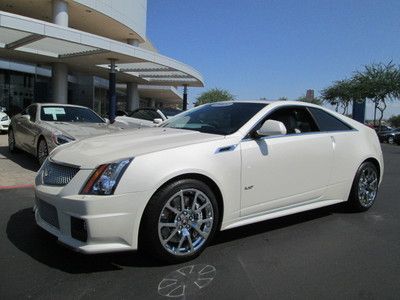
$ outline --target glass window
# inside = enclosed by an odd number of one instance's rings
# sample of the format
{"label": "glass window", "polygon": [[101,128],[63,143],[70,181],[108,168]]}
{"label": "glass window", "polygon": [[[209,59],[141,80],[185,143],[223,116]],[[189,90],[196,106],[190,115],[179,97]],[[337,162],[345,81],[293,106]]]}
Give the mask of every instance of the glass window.
{"label": "glass window", "polygon": [[59,106],[54,105],[50,106],[42,106],[41,108],[40,117],[42,121],[48,121],[71,122],[78,122],[99,123],[104,123],[104,120],[98,116],[95,112],[87,108],[70,106]]}
{"label": "glass window", "polygon": [[171,108],[165,108],[160,110],[162,111],[161,112],[168,118],[170,118],[182,112],[182,110]]}
{"label": "glass window", "polygon": [[320,109],[311,107],[309,109],[314,117],[321,131],[340,131],[351,130],[352,128],[348,125],[343,122],[332,115]]}
{"label": "glass window", "polygon": [[309,113],[305,107],[285,107],[277,110],[273,112],[264,119],[255,129],[258,130],[266,120],[274,120],[282,122],[285,126],[288,134],[294,134],[310,132],[315,132],[319,131],[317,126]]}
{"label": "glass window", "polygon": [[262,103],[224,102],[218,102],[220,103],[207,104],[190,110],[168,120],[163,126],[164,127],[192,130],[208,133],[224,135],[228,135],[234,133],[252,118],[257,113],[267,105]]}
{"label": "glass window", "polygon": [[157,118],[161,118],[161,117],[155,110],[147,109],[140,109],[133,111],[130,115],[130,117],[135,118],[151,121],[152,121]]}

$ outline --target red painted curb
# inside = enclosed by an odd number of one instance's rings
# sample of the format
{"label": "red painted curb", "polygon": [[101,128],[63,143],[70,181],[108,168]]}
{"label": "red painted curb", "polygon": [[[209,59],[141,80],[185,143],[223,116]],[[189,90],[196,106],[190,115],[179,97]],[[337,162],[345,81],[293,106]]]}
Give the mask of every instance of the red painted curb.
{"label": "red painted curb", "polygon": [[23,185],[7,186],[0,186],[0,190],[18,189],[21,188],[33,188],[33,184],[25,184],[27,185]]}

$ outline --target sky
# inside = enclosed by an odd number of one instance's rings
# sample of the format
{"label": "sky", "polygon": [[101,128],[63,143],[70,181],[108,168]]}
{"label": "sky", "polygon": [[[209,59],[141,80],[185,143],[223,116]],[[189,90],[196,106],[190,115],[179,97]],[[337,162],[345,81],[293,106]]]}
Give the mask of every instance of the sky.
{"label": "sky", "polygon": [[[265,98],[272,99],[287,97],[292,100],[304,95],[307,89],[314,89],[317,94],[334,81],[350,77],[357,70],[362,70],[364,65],[374,63],[391,61],[400,65],[400,1],[380,0],[259,0],[148,0],[147,35],[160,53],[188,64],[201,72],[205,81],[205,88],[189,88],[189,99],[193,102],[202,92],[215,87],[229,90],[237,99],[245,100]],[[385,117],[400,113],[400,100],[394,104],[389,104]],[[372,116],[372,105],[367,105],[367,119]]]}

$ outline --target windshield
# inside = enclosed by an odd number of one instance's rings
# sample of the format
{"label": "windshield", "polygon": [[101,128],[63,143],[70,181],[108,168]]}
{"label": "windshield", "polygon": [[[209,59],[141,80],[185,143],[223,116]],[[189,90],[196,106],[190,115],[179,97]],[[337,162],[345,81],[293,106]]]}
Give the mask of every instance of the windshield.
{"label": "windshield", "polygon": [[217,102],[219,103],[208,104],[192,109],[177,116],[167,121],[163,126],[164,127],[199,131],[201,132],[214,134],[227,135],[234,133],[248,121],[258,112],[265,107],[268,103],[253,103]]}
{"label": "windshield", "polygon": [[181,110],[172,108],[163,108],[165,109],[161,109],[161,112],[168,118],[170,118],[182,112]]}
{"label": "windshield", "polygon": [[47,121],[70,122],[77,122],[98,123],[105,123],[104,120],[91,110],[87,108],[80,107],[66,106],[41,106],[41,112],[40,117],[42,121]]}

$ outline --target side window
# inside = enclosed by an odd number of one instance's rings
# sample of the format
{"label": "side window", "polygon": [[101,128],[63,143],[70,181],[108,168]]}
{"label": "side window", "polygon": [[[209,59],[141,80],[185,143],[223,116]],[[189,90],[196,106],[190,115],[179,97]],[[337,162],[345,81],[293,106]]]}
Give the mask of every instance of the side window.
{"label": "side window", "polygon": [[309,107],[309,109],[314,117],[321,131],[341,131],[352,130],[352,128],[348,125],[343,122],[330,114],[322,110],[317,108]]}
{"label": "side window", "polygon": [[35,122],[36,120],[36,113],[37,109],[36,105],[32,105],[27,108],[27,112],[30,116],[30,120],[31,122]]}
{"label": "side window", "polygon": [[309,112],[303,107],[286,107],[277,110],[268,116],[263,121],[270,119],[282,122],[285,126],[288,134],[296,134],[310,132],[315,132],[319,131],[318,128]]}
{"label": "side window", "polygon": [[145,120],[152,121],[156,118],[160,118],[159,114],[156,112],[152,110],[146,109],[139,109],[141,110],[134,111],[131,115],[131,117]]}

